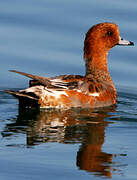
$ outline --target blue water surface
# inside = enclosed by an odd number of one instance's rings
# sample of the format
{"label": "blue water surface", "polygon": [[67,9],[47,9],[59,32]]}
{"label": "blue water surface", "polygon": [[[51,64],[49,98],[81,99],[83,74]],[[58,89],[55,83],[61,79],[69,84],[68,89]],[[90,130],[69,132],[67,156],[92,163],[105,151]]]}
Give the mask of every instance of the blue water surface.
{"label": "blue water surface", "polygon": [[[137,164],[136,160],[137,156],[136,150],[137,146],[136,140],[137,134],[137,85],[136,81],[137,73],[137,37],[136,33],[137,25],[137,0],[121,0],[117,1],[101,0],[72,0],[67,1],[59,0],[55,1],[45,0],[17,0],[8,0],[4,1],[0,0],[0,57],[1,61],[0,70],[0,151],[0,179],[6,180],[57,179],[64,180],[77,179],[81,180],[86,179],[99,179],[136,180],[137,174],[136,168]],[[111,75],[118,91],[118,101],[116,106],[112,107],[98,109],[91,111],[82,109],[62,111],[47,111],[32,110],[22,111],[18,109],[18,101],[13,97],[3,92],[4,89],[16,88],[20,89],[28,86],[28,78],[9,72],[10,69],[14,69],[43,76],[53,76],[61,74],[85,74],[85,68],[83,58],[83,43],[87,30],[94,24],[99,23],[104,21],[117,23],[120,30],[121,37],[134,42],[136,46],[128,47],[121,47],[117,46],[110,51],[108,59],[108,63]]]}

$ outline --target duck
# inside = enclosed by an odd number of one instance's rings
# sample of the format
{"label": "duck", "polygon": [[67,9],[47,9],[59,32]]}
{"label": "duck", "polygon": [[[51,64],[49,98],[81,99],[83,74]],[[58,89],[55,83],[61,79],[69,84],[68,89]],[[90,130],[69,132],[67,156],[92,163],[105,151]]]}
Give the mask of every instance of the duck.
{"label": "duck", "polygon": [[117,96],[117,92],[114,84],[109,73],[107,59],[108,53],[110,49],[117,45],[129,46],[134,45],[134,43],[125,39],[121,38],[118,26],[114,23],[110,22],[105,22],[96,24],[91,27],[86,34],[84,42],[84,54],[85,68],[86,70],[85,75],[61,75],[53,77],[44,77],[30,74],[14,70],[10,70],[10,72],[14,72],[32,79],[29,82],[29,88],[23,89],[17,91],[9,90],[5,90],[5,92],[10,94],[18,98],[19,102],[19,106],[27,108],[37,107],[44,108],[54,108],[65,109],[78,107],[83,108],[95,108],[109,106],[116,104]]}

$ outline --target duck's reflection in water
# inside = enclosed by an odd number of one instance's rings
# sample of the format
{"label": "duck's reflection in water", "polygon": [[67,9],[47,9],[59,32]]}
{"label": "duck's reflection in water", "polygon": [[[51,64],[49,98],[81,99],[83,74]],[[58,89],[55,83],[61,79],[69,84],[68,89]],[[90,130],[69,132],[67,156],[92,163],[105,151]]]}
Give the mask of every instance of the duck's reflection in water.
{"label": "duck's reflection in water", "polygon": [[42,143],[43,142],[48,142],[71,143],[81,143],[79,150],[78,150],[76,163],[79,169],[88,171],[89,172],[93,172],[95,175],[107,177],[111,178],[111,173],[112,155],[102,151],[102,146],[104,142],[105,138],[105,130],[107,123],[105,119],[113,115],[108,115],[108,112],[114,112],[116,107],[108,107],[110,108],[105,108],[98,110],[91,111],[91,109],[74,109],[62,111],[58,110],[54,110],[36,111],[23,112],[19,111],[19,115],[14,123],[8,124],[3,132],[3,136],[6,136],[7,131],[11,134],[16,132],[26,131],[27,137],[27,145],[30,146]]}
{"label": "duck's reflection in water", "polygon": [[86,170],[90,172],[94,172],[97,175],[111,177],[110,164],[111,166],[112,160],[112,154],[109,154],[105,152],[102,152],[102,146],[104,142],[104,136],[105,136],[104,132],[105,128],[105,123],[104,125],[100,124],[89,124],[87,128],[87,135],[80,148],[77,154],[77,166],[81,169],[82,169]]}

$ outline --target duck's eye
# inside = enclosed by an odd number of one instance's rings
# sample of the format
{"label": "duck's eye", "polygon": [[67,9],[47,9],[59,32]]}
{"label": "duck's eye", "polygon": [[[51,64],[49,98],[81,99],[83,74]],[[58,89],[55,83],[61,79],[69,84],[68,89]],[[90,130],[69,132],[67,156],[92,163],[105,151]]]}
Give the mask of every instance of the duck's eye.
{"label": "duck's eye", "polygon": [[113,34],[113,32],[112,31],[108,31],[107,34],[108,36],[112,36]]}

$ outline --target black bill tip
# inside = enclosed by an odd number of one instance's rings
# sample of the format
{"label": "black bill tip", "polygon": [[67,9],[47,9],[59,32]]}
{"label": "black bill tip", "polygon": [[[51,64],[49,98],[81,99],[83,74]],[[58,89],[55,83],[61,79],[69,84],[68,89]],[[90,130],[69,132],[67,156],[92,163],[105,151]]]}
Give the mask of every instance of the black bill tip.
{"label": "black bill tip", "polygon": [[129,44],[129,45],[134,46],[134,43],[130,41]]}

